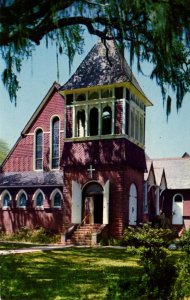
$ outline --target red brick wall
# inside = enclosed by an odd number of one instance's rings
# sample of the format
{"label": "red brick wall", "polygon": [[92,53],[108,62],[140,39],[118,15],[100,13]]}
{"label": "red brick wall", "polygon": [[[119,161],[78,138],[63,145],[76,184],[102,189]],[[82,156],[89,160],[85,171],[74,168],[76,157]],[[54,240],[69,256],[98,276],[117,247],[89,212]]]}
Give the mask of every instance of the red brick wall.
{"label": "red brick wall", "polygon": [[[50,196],[55,187],[45,187],[41,188],[45,195],[44,208],[43,210],[36,209],[34,205],[33,196],[35,192],[39,188],[26,188],[24,189],[28,196],[28,201],[26,209],[18,208],[16,201],[16,196],[20,189],[16,188],[10,188],[8,189],[12,197],[10,209],[2,210],[4,209],[0,208],[0,227],[6,232],[13,232],[17,231],[20,227],[26,226],[30,228],[34,228],[38,226],[53,230],[57,232],[62,232],[63,217],[64,211],[63,202],[61,208],[53,208],[51,205]],[[63,188],[60,188],[61,193]]]}
{"label": "red brick wall", "polygon": [[109,219],[109,234],[118,238],[122,238],[121,237],[125,228],[128,224],[129,200],[129,192],[130,186],[133,182],[136,186],[138,195],[138,206],[137,210],[138,216],[138,222],[141,222],[143,218],[143,172],[138,171],[128,166],[114,165],[116,166],[95,166],[96,171],[93,173],[93,177],[94,178],[90,179],[87,171],[88,166],[84,167],[80,167],[80,176],[77,167],[74,168],[70,167],[71,168],[66,167],[64,171],[64,201],[65,205],[64,224],[71,224],[71,213],[72,197],[72,180],[77,182],[83,186],[88,182],[94,180],[103,186],[104,186],[107,180],[111,181],[110,182],[110,190]]}
{"label": "red brick wall", "polygon": [[34,136],[35,130],[39,127],[43,129],[44,135],[43,160],[44,166],[44,170],[49,171],[50,142],[50,131],[51,117],[55,115],[60,117],[60,123],[60,149],[63,150],[64,136],[64,101],[62,97],[58,93],[54,93],[46,103],[41,111],[27,132],[26,135],[20,138],[14,148],[7,160],[2,167],[2,171],[6,172],[29,171],[33,170],[34,150]]}

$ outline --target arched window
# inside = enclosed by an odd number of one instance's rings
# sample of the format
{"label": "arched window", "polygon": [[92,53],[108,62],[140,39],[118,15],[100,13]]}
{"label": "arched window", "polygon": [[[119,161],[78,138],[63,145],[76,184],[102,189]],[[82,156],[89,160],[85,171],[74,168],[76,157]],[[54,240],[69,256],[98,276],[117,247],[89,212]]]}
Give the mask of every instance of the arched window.
{"label": "arched window", "polygon": [[36,198],[36,206],[39,207],[43,206],[43,197],[42,193],[39,193]]}
{"label": "arched window", "polygon": [[182,225],[184,221],[183,220],[183,195],[181,194],[175,194],[173,198],[172,213],[172,224],[178,225]]}
{"label": "arched window", "polygon": [[16,197],[17,205],[17,207],[25,208],[26,207],[28,198],[26,192],[23,190],[19,191],[19,192]]}
{"label": "arched window", "polygon": [[51,165],[52,169],[56,169],[59,168],[59,119],[58,117],[54,117],[52,121],[52,148],[51,152],[52,154],[51,161]]}
{"label": "arched window", "polygon": [[84,137],[85,135],[85,111],[83,110],[79,110],[77,113],[77,137]]}
{"label": "arched window", "polygon": [[62,194],[59,189],[55,189],[51,194],[50,198],[52,207],[56,208],[60,208],[62,203],[63,198]]}
{"label": "arched window", "polygon": [[38,129],[37,131],[36,129],[35,142],[35,169],[38,170],[42,170],[43,168],[43,133],[42,129]]}
{"label": "arched window", "polygon": [[88,97],[89,100],[99,99],[99,93],[95,91],[96,92],[89,92]]}
{"label": "arched window", "polygon": [[94,109],[93,107],[90,111],[90,136],[93,136],[98,135],[98,109],[94,107]]}
{"label": "arched window", "polygon": [[44,202],[45,196],[43,192],[41,191],[43,190],[38,189],[35,193],[33,197],[34,205],[36,208],[40,208],[43,209]]}
{"label": "arched window", "polygon": [[0,198],[1,202],[1,207],[5,208],[9,208],[10,206],[10,205],[12,198],[8,190],[4,190],[2,193]]}
{"label": "arched window", "polygon": [[102,118],[102,134],[104,134],[102,135],[111,134],[112,128],[112,111],[110,107],[108,106],[107,106],[103,109]]}
{"label": "arched window", "polygon": [[86,94],[80,94],[76,95],[76,101],[85,101],[86,99]]}

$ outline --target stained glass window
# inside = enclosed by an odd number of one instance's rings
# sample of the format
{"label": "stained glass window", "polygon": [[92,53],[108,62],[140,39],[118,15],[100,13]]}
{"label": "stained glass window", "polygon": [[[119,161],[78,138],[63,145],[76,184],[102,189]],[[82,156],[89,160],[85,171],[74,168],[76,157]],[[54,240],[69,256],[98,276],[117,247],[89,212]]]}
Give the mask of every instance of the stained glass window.
{"label": "stained glass window", "polygon": [[3,207],[9,207],[10,205],[10,200],[11,202],[10,198],[10,195],[7,193],[6,193],[3,199]]}
{"label": "stained glass window", "polygon": [[19,207],[25,207],[27,202],[27,199],[25,194],[23,192],[20,196],[19,201]]}
{"label": "stained glass window", "polygon": [[41,192],[37,195],[36,200],[36,206],[39,207],[43,206],[43,196]]}
{"label": "stained glass window", "polygon": [[38,129],[36,132],[36,154],[35,152],[36,156],[36,164],[35,166],[37,170],[41,170],[43,166],[43,153],[42,149],[43,145],[43,133],[41,129]]}
{"label": "stained glass window", "polygon": [[57,192],[54,197],[54,207],[60,207],[61,205],[61,197],[60,193]]}
{"label": "stained glass window", "polygon": [[57,117],[53,119],[52,126],[52,168],[55,169],[59,167],[59,118]]}

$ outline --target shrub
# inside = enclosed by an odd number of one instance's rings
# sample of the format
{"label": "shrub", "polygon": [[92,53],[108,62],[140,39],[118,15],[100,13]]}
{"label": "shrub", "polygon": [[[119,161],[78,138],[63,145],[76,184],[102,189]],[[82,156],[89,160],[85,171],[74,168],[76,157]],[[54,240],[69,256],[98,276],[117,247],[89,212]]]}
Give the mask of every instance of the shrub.
{"label": "shrub", "polygon": [[134,228],[132,227],[128,227],[124,232],[124,234],[123,239],[126,244],[127,245],[137,247],[143,247],[141,246],[148,247],[168,247],[171,242],[173,241],[174,237],[172,230],[169,229],[155,228],[152,227],[147,224],[145,224],[141,227]]}
{"label": "shrub", "polygon": [[168,299],[171,293],[172,288],[176,275],[176,269],[173,263],[170,258],[170,254],[169,254],[168,250],[163,247],[155,247],[151,247],[147,248],[142,246],[140,253],[140,264],[143,268],[143,275],[141,279],[140,286],[141,291],[144,296],[148,299]]}
{"label": "shrub", "polygon": [[170,229],[154,228],[150,227],[150,226],[146,224],[141,227],[137,228],[128,227],[125,231],[123,239],[128,247],[134,247],[139,248],[140,257],[140,261],[139,263],[142,267],[142,272],[141,276],[137,277],[135,285],[128,277],[124,283],[116,284],[110,287],[108,295],[108,299],[131,299],[152,299],[169,299],[176,275],[176,269],[171,259],[170,258],[169,251],[166,249],[173,239],[173,233]]}
{"label": "shrub", "polygon": [[171,295],[172,299],[173,300],[190,299],[190,259],[189,255],[186,255],[185,258],[179,260],[177,266],[177,274],[176,281],[175,281]]}
{"label": "shrub", "polygon": [[190,229],[186,230],[185,230],[182,235],[179,239],[178,242],[178,246],[182,247],[183,250],[188,254],[190,254]]}
{"label": "shrub", "polygon": [[60,241],[60,235],[54,233],[52,230],[46,229],[42,227],[37,227],[34,229],[29,229],[28,227],[24,226],[18,232],[10,234],[2,234],[0,238],[1,238],[1,240],[22,242],[41,243],[55,243],[59,241]]}

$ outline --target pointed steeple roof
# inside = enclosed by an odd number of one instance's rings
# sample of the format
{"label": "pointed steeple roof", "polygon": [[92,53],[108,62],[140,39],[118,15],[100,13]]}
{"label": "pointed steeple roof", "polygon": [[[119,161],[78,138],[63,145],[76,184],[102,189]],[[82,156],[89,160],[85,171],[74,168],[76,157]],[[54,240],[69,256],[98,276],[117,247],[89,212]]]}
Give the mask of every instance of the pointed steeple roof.
{"label": "pointed steeple roof", "polygon": [[106,41],[107,47],[108,52],[106,56],[106,48],[104,44],[100,41],[98,41],[87,55],[80,65],[76,71],[71,77],[61,88],[61,90],[68,90],[84,88],[89,87],[106,85],[116,83],[131,82],[142,95],[146,97],[140,86],[138,82],[134,76],[131,69],[116,47],[113,41]]}

